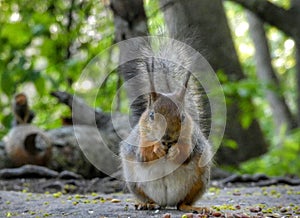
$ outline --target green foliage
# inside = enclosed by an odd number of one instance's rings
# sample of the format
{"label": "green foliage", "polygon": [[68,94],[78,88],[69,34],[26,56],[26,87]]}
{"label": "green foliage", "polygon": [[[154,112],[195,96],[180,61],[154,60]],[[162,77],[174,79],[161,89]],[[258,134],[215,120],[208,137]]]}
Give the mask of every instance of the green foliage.
{"label": "green foliage", "polygon": [[297,130],[289,134],[283,133],[279,135],[281,136],[276,137],[269,152],[261,157],[256,158],[249,161],[241,165],[240,170],[241,173],[265,173],[270,176],[287,175],[296,175],[300,176],[300,163],[298,159],[300,155],[300,130]]}
{"label": "green foliage", "polygon": [[[289,174],[300,175],[300,165],[297,159],[299,155],[300,130],[295,130],[291,133],[286,133],[284,125],[280,134],[276,133],[276,128],[274,124],[272,111],[269,104],[266,99],[266,94],[267,90],[271,90],[280,96],[284,97],[292,112],[296,112],[296,96],[295,71],[294,42],[280,31],[273,27],[266,25],[266,31],[271,52],[272,63],[280,82],[280,86],[276,87],[258,79],[256,73],[254,58],[255,50],[248,33],[249,26],[243,8],[230,2],[226,2],[225,6],[234,41],[246,78],[240,81],[232,82],[221,72],[217,72],[222,83],[228,105],[235,100],[237,95],[241,100],[238,102],[240,110],[238,116],[243,127],[247,128],[255,117],[258,120],[266,138],[270,145],[269,152],[262,156],[246,162],[242,164],[240,168],[233,170],[242,173],[265,173],[271,175],[282,175]],[[273,2],[285,8],[289,7],[289,1],[276,1]],[[248,103],[249,97],[254,104],[254,108]]]}
{"label": "green foliage", "polygon": [[[95,0],[84,1],[70,0],[66,1],[62,0],[54,1],[22,0],[13,0],[9,1],[0,1],[0,42],[1,46],[0,55],[0,80],[1,84],[0,91],[0,107],[4,109],[0,114],[0,138],[7,132],[10,127],[12,118],[10,106],[13,95],[18,92],[24,92],[28,95],[32,108],[36,113],[35,124],[45,129],[57,127],[61,126],[60,117],[70,115],[69,109],[62,105],[56,103],[57,101],[52,97],[50,97],[50,92],[56,90],[65,90],[70,92],[74,92],[74,85],[78,79],[87,63],[95,56],[105,48],[111,45],[113,38],[113,31],[112,17],[108,10],[104,9],[104,5]],[[96,105],[100,107],[103,102],[107,102],[107,98],[100,98]],[[116,79],[109,79],[107,83],[115,84]],[[108,88],[107,91],[113,93],[116,89]]]}
{"label": "green foliage", "polygon": [[235,150],[238,148],[238,144],[236,143],[237,142],[231,139],[224,138],[222,142],[222,145],[232,149]]}
{"label": "green foliage", "polygon": [[[121,103],[117,109],[118,99],[116,93],[119,88],[120,80],[114,68],[113,61],[119,61],[112,53],[102,52],[113,44],[114,27],[111,11],[100,2],[96,0],[51,0],[47,1],[33,0],[5,0],[0,2],[0,109],[0,139],[10,129],[12,118],[10,106],[14,94],[18,92],[24,92],[28,95],[30,104],[37,116],[33,123],[44,129],[58,128],[61,124],[60,117],[70,116],[70,110],[65,106],[57,103],[56,99],[50,96],[50,91],[61,90],[83,95],[90,106],[109,111],[119,109],[123,112],[128,112],[126,96],[124,91],[120,92],[119,96]],[[299,160],[297,163],[299,152],[300,130],[289,133],[283,132],[278,135],[275,131],[271,109],[266,99],[266,90],[273,90],[285,98],[292,111],[296,110],[296,100],[294,42],[286,36],[273,27],[266,25],[267,34],[271,50],[272,62],[278,74],[280,82],[280,87],[275,87],[257,79],[254,58],[254,47],[248,33],[249,26],[245,17],[243,8],[233,3],[225,1],[225,7],[235,45],[246,78],[239,81],[232,81],[221,71],[217,73],[223,87],[228,105],[238,100],[239,111],[237,117],[246,130],[254,119],[258,120],[267,139],[270,143],[270,151],[262,157],[249,161],[241,166],[240,171],[249,173],[266,172],[271,175],[288,174],[299,174],[300,170]],[[162,11],[158,0],[145,0],[145,8],[148,19],[149,30],[151,35],[162,35],[166,33]],[[100,53],[98,59],[104,67],[91,66],[91,76],[84,81],[87,86],[80,86],[79,81],[83,71],[88,68],[87,64]],[[96,82],[92,79],[98,74],[106,78],[100,89],[85,88]],[[238,144],[231,139],[224,139],[224,145],[234,149],[238,148]],[[289,7],[289,0],[273,0],[277,4],[285,8]],[[248,103],[252,101],[253,105]]]}
{"label": "green foliage", "polygon": [[[105,68],[96,69],[98,75],[108,75],[100,89],[96,88],[87,90],[83,90],[77,87],[79,79],[87,65],[94,57],[112,45],[114,32],[112,12],[100,2],[95,0],[86,0],[82,1],[74,0],[43,1],[33,0],[12,0],[10,1],[0,1],[0,42],[1,46],[0,55],[0,100],[0,107],[4,109],[0,114],[0,138],[5,135],[11,126],[12,116],[10,106],[14,94],[18,92],[25,92],[29,98],[29,102],[36,115],[34,123],[42,128],[49,129],[59,127],[61,123],[61,117],[70,116],[69,108],[60,104],[50,95],[50,91],[63,90],[83,96],[90,105],[105,111],[113,111],[117,109],[123,112],[128,112],[126,96],[123,90],[118,97],[122,100],[119,107],[116,96],[118,88],[119,77],[115,70],[110,67],[110,61],[114,58],[112,54],[107,52],[101,55],[101,62],[106,62]],[[162,13],[159,9],[159,1],[145,1],[145,7],[147,14],[151,34],[161,34],[159,27],[164,25]],[[97,97],[92,100],[89,95]]]}
{"label": "green foliage", "polygon": [[164,22],[163,13],[161,9],[159,4],[159,0],[148,0],[144,1],[144,6],[148,20],[148,26],[150,34],[151,35],[166,35],[165,23]]}
{"label": "green foliage", "polygon": [[[227,105],[229,105],[236,102],[239,107],[239,114],[237,114],[237,118],[239,119],[241,124],[243,128],[247,129],[251,124],[254,119],[259,119],[259,110],[254,107],[250,100],[256,98],[261,99],[264,97],[263,92],[263,85],[254,77],[249,77],[242,80],[236,81],[230,81],[226,75],[222,71],[218,71],[217,74],[219,78],[223,88],[224,93],[226,97],[226,101]],[[225,139],[225,141],[227,140],[229,139]],[[238,98],[238,103],[237,101]],[[231,147],[233,146],[228,146]]]}

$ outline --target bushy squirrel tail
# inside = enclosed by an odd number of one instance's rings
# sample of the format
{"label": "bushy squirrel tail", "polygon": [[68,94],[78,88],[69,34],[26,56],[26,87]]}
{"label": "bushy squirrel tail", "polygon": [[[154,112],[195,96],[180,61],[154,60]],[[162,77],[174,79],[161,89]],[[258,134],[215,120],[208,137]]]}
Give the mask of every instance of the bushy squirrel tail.
{"label": "bushy squirrel tail", "polygon": [[200,128],[207,138],[210,125],[210,108],[208,102],[207,96],[199,80],[199,76],[195,75],[200,72],[194,72],[195,66],[197,66],[197,70],[199,70],[199,53],[185,43],[165,37],[146,37],[144,38],[137,38],[137,40],[131,40],[126,49],[126,55],[132,55],[136,58],[127,62],[120,66],[120,69],[126,81],[125,86],[127,90],[130,106],[132,118],[132,125],[135,126],[139,120],[142,113],[146,110],[148,99],[148,94],[150,91],[150,83],[147,70],[149,70],[148,67],[151,62],[153,74],[153,80],[155,85],[156,91],[164,94],[176,92],[183,86],[182,82],[189,72],[193,73],[188,84],[187,93],[188,93],[184,103],[186,112],[190,114],[195,122],[200,126]]}

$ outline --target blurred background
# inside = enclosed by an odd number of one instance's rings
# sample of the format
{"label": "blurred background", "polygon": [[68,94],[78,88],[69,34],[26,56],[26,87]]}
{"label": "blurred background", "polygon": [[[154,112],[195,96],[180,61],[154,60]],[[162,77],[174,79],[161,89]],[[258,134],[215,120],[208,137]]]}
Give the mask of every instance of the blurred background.
{"label": "blurred background", "polygon": [[[297,1],[281,0],[264,1],[271,10],[260,11],[259,3],[239,5],[240,0],[232,1],[165,1],[150,0],[140,1],[113,1],[83,0],[0,0],[0,140],[12,129],[13,115],[11,106],[16,93],[24,92],[28,98],[28,103],[35,114],[32,124],[44,130],[60,129],[64,124],[62,118],[72,116],[68,106],[59,103],[50,93],[59,90],[71,93],[78,91],[89,94],[92,87],[89,81],[82,83],[77,82],[84,68],[96,55],[117,42],[134,36],[149,35],[167,35],[184,26],[196,27],[191,31],[200,35],[191,45],[202,52],[214,69],[222,85],[226,97],[227,111],[227,125],[222,147],[216,157],[217,166],[229,171],[244,174],[263,173],[272,176],[285,175],[300,175],[300,105],[299,101],[300,79],[300,59],[297,55],[300,51],[300,6]],[[102,86],[95,103],[98,111],[128,113],[128,102],[125,94],[120,94],[117,106],[110,108],[116,92],[124,80],[117,71],[113,71]],[[117,57],[107,55],[102,59],[108,63]],[[245,7],[257,13],[262,20],[249,11]],[[101,68],[103,74],[110,70]],[[278,11],[285,11],[279,17]],[[190,36],[188,30],[184,34]]]}

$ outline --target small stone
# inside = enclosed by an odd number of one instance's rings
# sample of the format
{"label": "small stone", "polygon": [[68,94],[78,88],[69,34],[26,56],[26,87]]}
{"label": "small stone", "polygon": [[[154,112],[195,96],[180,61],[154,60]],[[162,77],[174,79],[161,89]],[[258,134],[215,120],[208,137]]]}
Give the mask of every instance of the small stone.
{"label": "small stone", "polygon": [[242,215],[237,213],[234,213],[233,216],[235,218],[242,218]]}
{"label": "small stone", "polygon": [[249,218],[251,217],[246,214],[236,213],[232,215],[236,218]]}
{"label": "small stone", "polygon": [[171,214],[169,213],[165,213],[167,214],[163,214],[162,218],[171,218]]}
{"label": "small stone", "polygon": [[226,213],[225,216],[227,218],[234,218],[233,214],[231,213]]}
{"label": "small stone", "polygon": [[89,209],[88,212],[89,214],[93,214],[95,212],[91,209]]}
{"label": "small stone", "polygon": [[237,209],[241,209],[241,206],[240,205],[236,205],[235,208]]}
{"label": "small stone", "polygon": [[193,213],[189,213],[185,214],[185,217],[188,218],[193,218]]}
{"label": "small stone", "polygon": [[214,212],[213,211],[212,216],[216,217],[220,217],[222,214],[219,212]]}
{"label": "small stone", "polygon": [[263,209],[259,207],[253,207],[249,209],[251,211],[249,212],[257,213],[261,211]]}
{"label": "small stone", "polygon": [[240,196],[241,194],[241,192],[240,191],[237,191],[233,192],[233,195],[236,196]]}
{"label": "small stone", "polygon": [[111,203],[120,203],[121,201],[122,200],[116,199],[111,199]]}
{"label": "small stone", "polygon": [[280,210],[281,213],[286,213],[292,209],[289,207],[282,207]]}

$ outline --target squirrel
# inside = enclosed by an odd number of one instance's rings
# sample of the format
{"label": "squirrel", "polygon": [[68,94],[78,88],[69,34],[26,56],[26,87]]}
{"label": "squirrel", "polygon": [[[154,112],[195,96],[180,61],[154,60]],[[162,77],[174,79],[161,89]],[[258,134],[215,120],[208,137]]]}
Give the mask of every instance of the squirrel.
{"label": "squirrel", "polygon": [[13,128],[14,127],[21,124],[26,124],[31,123],[35,115],[33,111],[31,111],[28,105],[28,103],[27,96],[23,93],[19,93],[14,96],[14,100],[12,104],[12,109],[14,117],[12,124]]}
{"label": "squirrel", "polygon": [[[144,59],[144,68],[140,70],[141,74],[138,76],[145,77],[139,81],[146,81],[145,76],[147,75],[150,87],[146,94],[141,99],[147,100],[145,109],[141,107],[142,112],[137,123],[132,130],[127,138],[120,143],[120,155],[122,163],[123,175],[129,191],[135,195],[139,202],[135,207],[140,210],[171,206],[183,211],[211,212],[211,209],[204,207],[196,207],[192,205],[204,194],[209,184],[212,152],[211,147],[205,135],[199,122],[198,103],[198,98],[202,98],[200,92],[191,94],[194,87],[198,85],[191,72],[178,65],[181,61],[176,62],[173,57],[170,61],[168,54],[176,56],[175,60],[181,58],[178,50],[171,44],[164,51],[163,47],[157,52],[158,56]],[[177,82],[182,80],[182,85]],[[143,104],[135,104],[140,106]],[[132,85],[134,89],[134,82]],[[140,108],[133,108],[136,110]]]}

